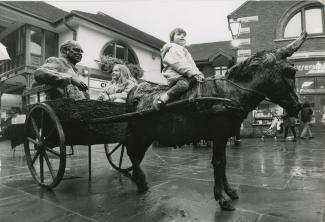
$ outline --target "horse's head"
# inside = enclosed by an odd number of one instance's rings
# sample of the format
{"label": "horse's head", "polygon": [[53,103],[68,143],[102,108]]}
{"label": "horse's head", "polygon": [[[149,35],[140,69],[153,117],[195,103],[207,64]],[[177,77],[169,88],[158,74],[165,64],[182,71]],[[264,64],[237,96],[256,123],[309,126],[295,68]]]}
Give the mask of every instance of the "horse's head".
{"label": "horse's head", "polygon": [[266,93],[270,100],[278,104],[288,111],[288,115],[297,115],[301,107],[301,103],[299,99],[295,85],[295,76],[297,69],[286,58],[290,56],[296,51],[297,51],[304,41],[308,33],[303,32],[300,37],[293,42],[288,45],[278,49],[270,55],[265,56],[272,56],[274,60],[274,67],[273,67],[268,80],[265,85]]}
{"label": "horse's head", "polygon": [[226,78],[231,81],[237,83],[245,88],[250,88],[254,90],[250,90],[252,94],[257,94],[261,97],[268,97],[271,101],[280,105],[291,115],[295,115],[299,112],[301,105],[295,87],[295,74],[297,70],[293,66],[286,58],[290,56],[296,51],[297,51],[304,41],[308,33],[302,33],[300,37],[288,45],[276,50],[270,51],[264,51],[258,52],[242,62],[232,67],[228,72]]}

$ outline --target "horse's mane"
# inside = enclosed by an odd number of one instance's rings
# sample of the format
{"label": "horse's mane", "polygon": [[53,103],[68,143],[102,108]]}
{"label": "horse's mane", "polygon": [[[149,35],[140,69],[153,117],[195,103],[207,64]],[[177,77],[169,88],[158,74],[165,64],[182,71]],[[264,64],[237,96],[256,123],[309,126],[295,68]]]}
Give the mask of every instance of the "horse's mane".
{"label": "horse's mane", "polygon": [[275,59],[273,55],[271,53],[275,52],[273,51],[268,50],[270,51],[263,50],[263,51],[256,52],[256,53],[249,57],[245,60],[238,63],[231,67],[226,73],[226,79],[230,80],[230,79],[242,81],[246,81],[250,80],[255,73],[261,69],[258,68],[264,68],[269,64]]}

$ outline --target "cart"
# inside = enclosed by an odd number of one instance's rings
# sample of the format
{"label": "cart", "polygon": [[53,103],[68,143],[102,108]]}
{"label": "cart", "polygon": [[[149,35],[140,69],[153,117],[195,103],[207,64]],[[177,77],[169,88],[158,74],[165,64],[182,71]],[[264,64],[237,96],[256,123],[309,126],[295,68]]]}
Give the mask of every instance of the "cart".
{"label": "cart", "polygon": [[[126,104],[105,101],[87,100],[82,100],[76,101],[69,99],[63,99],[41,102],[41,93],[50,88],[44,85],[25,91],[23,95],[29,104],[32,96],[37,96],[37,102],[27,106],[27,111],[26,120],[24,126],[24,149],[28,167],[34,180],[42,187],[53,188],[59,184],[63,178],[65,172],[67,155],[73,155],[74,153],[67,154],[66,146],[83,145],[89,146],[88,147],[89,180],[91,180],[91,145],[98,144],[104,144],[105,151],[108,161],[114,169],[125,174],[132,170],[132,165],[126,154],[125,145],[127,137],[127,127],[129,122],[151,115],[157,115],[158,112],[154,110],[147,110],[139,112],[126,112]],[[214,112],[222,112],[230,109],[224,104],[230,104],[231,100],[224,98],[206,97],[179,101],[168,104],[165,109],[159,112],[167,112],[180,107],[189,106],[185,109],[194,112],[211,112],[211,107],[215,107]],[[109,144],[117,144],[111,150]]]}

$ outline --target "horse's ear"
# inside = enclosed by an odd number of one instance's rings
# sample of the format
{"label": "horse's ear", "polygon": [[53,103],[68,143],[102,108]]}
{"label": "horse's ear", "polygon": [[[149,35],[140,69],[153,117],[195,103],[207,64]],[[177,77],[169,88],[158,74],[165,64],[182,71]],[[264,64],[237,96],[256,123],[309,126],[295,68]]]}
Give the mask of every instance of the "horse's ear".
{"label": "horse's ear", "polygon": [[300,37],[286,46],[283,47],[277,50],[276,49],[276,54],[277,58],[283,59],[288,57],[292,55],[293,53],[299,49],[305,40],[307,36],[307,32],[302,32],[304,33],[301,33]]}

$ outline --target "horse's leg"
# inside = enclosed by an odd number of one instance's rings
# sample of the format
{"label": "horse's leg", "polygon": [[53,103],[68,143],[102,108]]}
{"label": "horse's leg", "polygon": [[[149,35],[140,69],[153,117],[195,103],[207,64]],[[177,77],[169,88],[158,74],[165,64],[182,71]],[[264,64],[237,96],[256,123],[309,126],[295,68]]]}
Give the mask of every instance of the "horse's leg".
{"label": "horse's leg", "polygon": [[232,211],[235,210],[230,200],[227,200],[223,194],[224,186],[225,159],[225,152],[227,140],[227,138],[215,138],[213,142],[213,152],[212,163],[214,170],[214,178],[215,182],[214,189],[214,194],[215,200],[219,202],[220,207],[224,210],[228,211]]}
{"label": "horse's leg", "polygon": [[137,185],[138,191],[139,193],[143,193],[147,191],[149,189],[147,184],[145,175],[143,171],[140,166],[141,162],[143,159],[146,151],[152,142],[146,139],[142,136],[134,137],[136,136],[130,136],[127,141],[126,146],[128,155],[132,163],[133,169],[132,175],[132,179],[135,183]]}
{"label": "horse's leg", "polygon": [[239,197],[236,190],[232,188],[231,187],[229,183],[228,184],[228,180],[226,174],[226,162],[227,164],[226,155],[226,149],[223,149],[223,161],[221,162],[224,162],[223,173],[223,187],[225,192],[230,198],[234,200],[234,199],[238,199]]}

